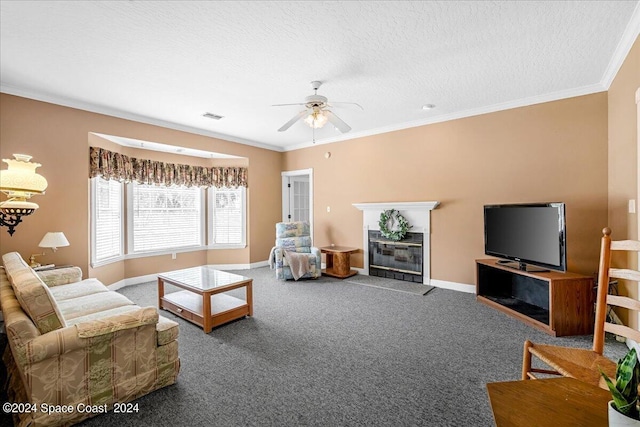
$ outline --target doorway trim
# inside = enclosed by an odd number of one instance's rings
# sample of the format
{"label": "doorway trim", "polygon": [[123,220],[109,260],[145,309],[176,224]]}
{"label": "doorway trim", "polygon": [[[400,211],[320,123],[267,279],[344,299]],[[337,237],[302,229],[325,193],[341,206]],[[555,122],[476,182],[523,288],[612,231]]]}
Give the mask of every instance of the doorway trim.
{"label": "doorway trim", "polygon": [[308,169],[304,169],[291,171],[285,171],[281,172],[282,180],[282,187],[281,191],[282,197],[282,217],[284,222],[286,222],[289,211],[289,192],[288,190],[289,178],[293,176],[309,176],[309,216],[310,230],[312,241],[314,241],[314,227],[313,214],[314,210],[313,205],[313,167]]}

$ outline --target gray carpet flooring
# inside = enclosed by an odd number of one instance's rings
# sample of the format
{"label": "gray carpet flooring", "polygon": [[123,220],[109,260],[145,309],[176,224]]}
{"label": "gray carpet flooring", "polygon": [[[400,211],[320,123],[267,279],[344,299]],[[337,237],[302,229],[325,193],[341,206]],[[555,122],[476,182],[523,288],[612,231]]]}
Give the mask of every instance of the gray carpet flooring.
{"label": "gray carpet flooring", "polygon": [[363,275],[357,275],[344,279],[343,282],[366,286],[374,287],[399,292],[403,292],[421,295],[425,295],[436,288],[435,287],[422,284],[379,277]]}
{"label": "gray carpet flooring", "polygon": [[[210,426],[492,426],[493,420],[485,386],[487,382],[519,380],[524,340],[588,348],[591,343],[591,336],[554,338],[475,301],[475,295],[436,288],[425,296],[354,284],[326,277],[314,281],[279,282],[267,267],[235,272],[254,278],[254,316],[230,323],[205,334],[201,329],[166,312],[162,314],[180,322],[179,346],[182,366],[177,383],[138,399],[138,414],[105,414],[86,421],[85,426]],[[156,305],[156,284],[149,283],[122,288],[122,293],[141,305]],[[625,345],[612,340],[607,343],[607,355],[615,359],[625,352]]]}

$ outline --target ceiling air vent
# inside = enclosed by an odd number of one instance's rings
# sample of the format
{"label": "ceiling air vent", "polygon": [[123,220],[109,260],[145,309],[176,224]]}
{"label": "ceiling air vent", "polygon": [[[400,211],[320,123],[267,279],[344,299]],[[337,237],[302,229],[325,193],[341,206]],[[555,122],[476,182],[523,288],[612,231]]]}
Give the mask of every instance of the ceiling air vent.
{"label": "ceiling air vent", "polygon": [[219,120],[223,118],[223,116],[208,112],[207,112],[203,114],[203,117],[210,118],[210,119]]}

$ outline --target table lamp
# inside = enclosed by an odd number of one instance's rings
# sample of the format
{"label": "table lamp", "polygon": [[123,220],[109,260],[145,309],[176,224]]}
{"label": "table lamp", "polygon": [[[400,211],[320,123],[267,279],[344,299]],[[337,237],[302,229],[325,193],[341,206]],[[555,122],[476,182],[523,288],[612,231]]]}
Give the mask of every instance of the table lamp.
{"label": "table lamp", "polygon": [[[38,246],[42,248],[50,248],[54,253],[58,247],[62,247],[69,246],[69,242],[65,236],[63,232],[47,232],[43,238],[40,242]],[[45,251],[41,254],[32,254],[29,261],[32,268],[38,267],[42,266],[40,264],[35,262],[35,257],[38,256],[45,255]]]}

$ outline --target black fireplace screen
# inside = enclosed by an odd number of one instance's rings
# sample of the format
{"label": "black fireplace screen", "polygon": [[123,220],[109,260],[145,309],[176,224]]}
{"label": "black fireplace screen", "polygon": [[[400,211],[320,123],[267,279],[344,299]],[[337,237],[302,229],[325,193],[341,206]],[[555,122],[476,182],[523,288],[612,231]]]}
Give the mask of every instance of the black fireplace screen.
{"label": "black fireplace screen", "polygon": [[421,283],[423,282],[423,233],[408,233],[402,241],[392,241],[383,237],[379,231],[369,231],[369,275]]}

